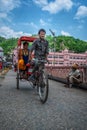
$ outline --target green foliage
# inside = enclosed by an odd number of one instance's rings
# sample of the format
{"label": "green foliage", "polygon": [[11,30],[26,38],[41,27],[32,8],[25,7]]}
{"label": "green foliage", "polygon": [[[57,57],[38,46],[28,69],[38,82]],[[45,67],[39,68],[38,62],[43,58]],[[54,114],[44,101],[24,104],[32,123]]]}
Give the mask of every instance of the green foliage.
{"label": "green foliage", "polygon": [[13,38],[7,39],[0,37],[0,46],[3,48],[4,52],[5,56],[6,55],[12,51],[15,47],[17,45],[17,41],[18,39],[17,38]]}
{"label": "green foliage", "polygon": [[0,43],[3,41],[5,41],[5,38],[0,36]]}
{"label": "green foliage", "polygon": [[50,37],[47,37],[48,42],[49,40],[50,48],[54,48],[54,46],[56,51],[64,50],[66,48],[70,50],[75,52],[76,53],[81,53],[87,51],[87,42],[83,41],[79,39],[76,39],[72,37],[68,36],[60,36],[54,37],[48,36]]}
{"label": "green foliage", "polygon": [[[49,42],[49,48],[53,50],[55,49],[55,51],[60,51],[65,49],[66,48],[77,53],[81,53],[87,51],[87,42],[77,39],[73,38],[75,37],[65,36],[60,36],[52,37],[51,35],[47,35],[46,38]],[[4,50],[4,54],[6,55],[12,51],[13,49],[14,51],[14,49],[17,45],[17,43],[18,39],[16,38],[4,39],[6,38],[0,37],[0,45]],[[31,46],[31,45],[32,44],[28,45]]]}

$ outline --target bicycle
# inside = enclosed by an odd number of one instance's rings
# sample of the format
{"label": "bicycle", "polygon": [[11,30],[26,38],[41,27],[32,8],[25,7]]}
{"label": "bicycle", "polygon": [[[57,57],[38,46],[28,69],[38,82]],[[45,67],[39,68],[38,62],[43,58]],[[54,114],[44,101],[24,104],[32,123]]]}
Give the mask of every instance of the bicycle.
{"label": "bicycle", "polygon": [[35,79],[33,83],[35,84],[36,87],[37,85],[37,89],[39,96],[40,100],[43,104],[47,101],[48,97],[49,88],[48,75],[43,67],[43,63],[44,64],[48,62],[45,60],[37,60],[39,66],[38,70],[35,71],[34,75]]}
{"label": "bicycle", "polygon": [[23,71],[18,70],[17,75],[17,89],[19,89],[19,80],[22,81],[22,79],[26,80],[24,81],[28,81],[28,82],[33,84],[33,88],[36,88],[38,92],[41,103],[43,103],[43,104],[47,101],[48,97],[49,88],[48,75],[42,65],[43,64],[47,63],[47,61],[45,60],[39,60],[37,61],[39,66],[38,70],[35,71],[34,76],[35,77],[34,81],[30,81],[28,80],[29,76],[31,76],[34,64],[33,66],[32,62],[31,62],[27,65],[28,69],[26,73],[27,77],[27,78],[22,78],[21,80],[21,77],[20,79],[21,75],[25,75],[23,73]]}

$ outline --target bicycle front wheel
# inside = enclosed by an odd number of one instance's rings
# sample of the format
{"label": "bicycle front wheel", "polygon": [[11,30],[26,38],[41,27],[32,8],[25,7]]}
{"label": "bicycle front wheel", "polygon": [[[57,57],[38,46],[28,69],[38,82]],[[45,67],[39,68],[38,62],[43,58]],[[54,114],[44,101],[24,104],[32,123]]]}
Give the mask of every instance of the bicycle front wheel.
{"label": "bicycle front wheel", "polygon": [[48,75],[43,72],[42,76],[40,77],[39,90],[39,95],[41,103],[43,103],[43,104],[47,101],[48,97],[49,88]]}

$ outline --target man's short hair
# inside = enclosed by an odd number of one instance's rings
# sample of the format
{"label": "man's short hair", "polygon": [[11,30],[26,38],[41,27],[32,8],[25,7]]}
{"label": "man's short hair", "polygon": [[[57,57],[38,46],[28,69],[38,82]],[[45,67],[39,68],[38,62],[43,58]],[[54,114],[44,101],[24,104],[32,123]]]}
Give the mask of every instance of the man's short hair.
{"label": "man's short hair", "polygon": [[38,32],[39,35],[41,33],[39,32],[44,32],[46,35],[46,33],[45,29],[40,29]]}

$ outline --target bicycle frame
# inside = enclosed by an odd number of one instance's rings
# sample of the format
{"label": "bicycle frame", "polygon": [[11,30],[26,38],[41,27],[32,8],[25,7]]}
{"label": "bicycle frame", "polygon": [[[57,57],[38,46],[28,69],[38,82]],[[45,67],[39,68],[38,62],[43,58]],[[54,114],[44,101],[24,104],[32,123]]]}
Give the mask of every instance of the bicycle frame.
{"label": "bicycle frame", "polygon": [[[48,80],[48,76],[47,76],[45,71],[44,70],[44,66],[43,68],[42,64],[40,64],[38,69],[39,70],[35,71],[35,80],[37,87],[37,89],[39,93],[40,100],[43,104],[47,101],[49,88]],[[45,63],[48,61],[41,60],[37,60],[41,63]]]}

